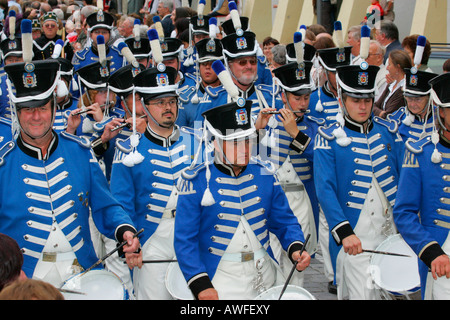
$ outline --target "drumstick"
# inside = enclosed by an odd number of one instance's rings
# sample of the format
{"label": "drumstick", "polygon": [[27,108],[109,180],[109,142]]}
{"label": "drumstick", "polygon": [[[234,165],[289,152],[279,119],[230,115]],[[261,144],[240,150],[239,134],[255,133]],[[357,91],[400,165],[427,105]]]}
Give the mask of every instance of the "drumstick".
{"label": "drumstick", "polygon": [[[127,241],[125,240],[118,246],[105,255],[104,257],[100,259],[90,267],[84,271],[80,274],[80,277],[97,266],[113,254],[127,244]],[[142,228],[141,230],[134,234],[133,237],[134,238],[135,238],[144,231],[143,230]]]}
{"label": "drumstick", "polygon": [[[166,263],[177,262],[177,260],[143,260],[142,263]],[[125,260],[123,263],[126,264]]]}
{"label": "drumstick", "polygon": [[[293,265],[291,270],[285,283],[283,287],[279,297],[278,300],[281,300],[281,298],[285,291],[288,285],[295,270],[298,263],[298,261],[295,261],[294,265]],[[310,235],[309,233],[305,240],[302,248],[300,252],[300,258],[306,247],[306,245],[310,237]]]}
{"label": "drumstick", "polygon": [[363,249],[362,251],[364,252],[378,254],[389,255],[393,256],[406,257],[411,257],[411,256],[403,254],[389,252],[373,250],[369,250]]}
{"label": "drumstick", "polygon": [[59,291],[65,293],[76,294],[83,295],[87,295],[86,293],[73,290],[66,289],[60,288],[58,288]]}

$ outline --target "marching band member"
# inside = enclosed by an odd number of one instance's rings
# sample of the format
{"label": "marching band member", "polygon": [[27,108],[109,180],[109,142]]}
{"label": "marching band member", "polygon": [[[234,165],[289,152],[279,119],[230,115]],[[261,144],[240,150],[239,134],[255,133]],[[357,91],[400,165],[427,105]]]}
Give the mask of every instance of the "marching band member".
{"label": "marching band member", "polygon": [[[123,66],[126,62],[118,47],[113,43],[112,32],[114,23],[114,19],[112,15],[99,9],[98,11],[90,14],[86,19],[88,36],[92,43],[88,46],[86,46],[81,50],[76,52],[72,60],[75,72],[81,68],[88,65],[99,61],[99,55],[101,54],[99,51],[98,36],[103,36],[104,41],[106,58],[109,62],[110,73],[112,73]],[[73,91],[74,96],[79,97],[79,92]],[[75,79],[77,79],[77,75],[75,73]]]}
{"label": "marching band member", "polygon": [[337,40],[337,47],[317,50],[318,70],[322,69],[326,77],[326,80],[324,84],[311,94],[310,105],[311,105],[309,115],[318,118],[325,119],[326,125],[336,122],[336,116],[339,111],[339,106],[338,102],[336,76],[336,67],[348,65],[351,63],[351,46],[344,46],[344,43],[342,35],[342,26],[339,20],[335,24],[335,32]]}
{"label": "marching band member", "polygon": [[274,233],[293,262],[298,261],[297,270],[303,270],[310,264],[310,256],[305,250],[300,258],[300,252],[304,240],[303,233],[297,219],[290,208],[284,192],[270,169],[271,165],[260,161],[250,161],[251,139],[256,133],[251,116],[251,101],[244,102],[240,99],[243,103],[234,102],[211,109],[204,113],[207,131],[203,134],[213,136],[214,154],[212,163],[207,162],[191,167],[183,172],[182,179],[179,183],[179,194],[175,224],[175,233],[174,246],[180,268],[195,298],[200,300],[209,299],[252,299],[262,292],[284,281],[281,271],[275,262],[270,245],[269,232]]}
{"label": "marching band member", "polygon": [[450,298],[450,262],[447,254],[450,250],[449,245],[449,218],[448,177],[450,146],[450,122],[449,111],[450,101],[449,94],[450,74],[446,73],[435,78],[430,81],[432,99],[437,106],[436,113],[438,124],[431,134],[417,141],[409,139],[406,143],[406,149],[398,189],[396,203],[394,209],[394,217],[395,223],[402,237],[419,257],[419,270],[421,282],[421,293],[423,299],[446,300]]}
{"label": "marching band member", "polygon": [[[13,84],[16,90],[16,94],[10,93],[20,127],[20,133],[16,140],[10,141],[2,151],[1,182],[1,217],[0,232],[9,235],[17,241],[24,255],[23,269],[27,276],[44,280],[58,287],[69,277],[80,270],[88,268],[98,261],[92,242],[88,220],[91,213],[99,230],[105,235],[120,242],[127,240],[124,251],[131,253],[139,249],[139,240],[133,237],[136,231],[130,218],[120,205],[111,195],[108,185],[92,152],[88,141],[64,132],[57,134],[52,130],[56,107],[54,91],[58,82],[60,64],[55,60],[31,61],[31,51],[22,63],[18,63],[4,67],[9,79],[8,89]],[[129,264],[133,267],[137,257],[133,253]],[[14,188],[15,192],[11,194],[11,181],[16,181]]]}
{"label": "marching band member", "polygon": [[[194,136],[181,130],[175,123],[178,112],[178,96],[176,92],[178,86],[176,82],[177,72],[174,68],[166,67],[159,61],[158,67],[143,70],[133,80],[134,90],[141,98],[142,107],[149,120],[145,132],[140,134],[135,131],[128,139],[121,142],[116,141],[116,153],[113,166],[111,181],[111,189],[114,196],[126,208],[136,225],[144,229],[142,240],[143,245],[142,250],[144,259],[172,259],[176,256],[173,247],[174,224],[178,191],[175,184],[181,173],[191,162],[191,156],[195,151],[199,142],[194,140]],[[147,299],[172,299],[171,294],[167,290],[164,281],[168,263],[149,263],[133,271],[133,280],[136,298],[140,300]]]}
{"label": "marching band member", "polygon": [[[317,230],[319,214],[319,209],[313,177],[314,139],[317,133],[318,126],[325,123],[323,119],[316,119],[306,115],[309,105],[310,97],[314,84],[310,76],[312,61],[303,61],[303,43],[300,33],[296,33],[294,37],[296,38],[295,45],[299,51],[297,60],[273,70],[275,82],[281,87],[281,96],[285,107],[279,110],[280,114],[272,116],[268,122],[273,122],[267,128],[267,133],[261,142],[268,147],[267,154],[268,158],[278,168],[276,173],[282,187],[285,192],[292,210],[298,219],[303,231],[311,236],[306,250],[311,254],[316,251],[317,239]],[[298,285],[303,286],[303,273],[297,273]],[[287,274],[289,274],[289,265],[287,265]],[[258,130],[258,119],[255,125]],[[274,111],[277,109],[269,109]]]}
{"label": "marching band member", "polygon": [[207,38],[197,42],[195,46],[198,58],[195,63],[198,63],[198,70],[199,74],[185,74],[185,81],[179,91],[180,93],[180,101],[181,101],[179,118],[177,120],[178,125],[183,126],[194,127],[194,122],[199,103],[203,98],[208,99],[209,97],[206,92],[206,88],[209,87],[215,88],[221,85],[221,82],[212,67],[212,63],[217,60],[223,60],[222,45],[219,39],[213,38]]}
{"label": "marching band member", "polygon": [[[259,110],[263,108],[273,107],[279,109],[283,103],[274,96],[272,85],[256,84],[258,77],[258,61],[257,54],[259,46],[256,40],[256,36],[253,32],[244,30],[245,25],[241,24],[242,18],[237,17],[231,21],[233,24],[234,32],[228,34],[221,39],[223,50],[225,64],[232,78],[232,82],[237,86],[237,95],[245,99],[252,100],[252,116],[256,118],[259,114]],[[218,105],[223,105],[238,97],[231,97],[222,82],[222,86],[215,88],[207,88],[208,98],[205,97],[198,105],[195,121],[203,123],[202,113]],[[215,70],[217,75],[219,70]]]}
{"label": "marching band member", "polygon": [[376,74],[379,68],[375,66],[369,66],[365,61],[360,65],[344,66],[336,68],[340,112],[337,117],[337,122],[326,127],[320,127],[315,143],[314,166],[314,175],[318,200],[326,218],[330,232],[329,246],[338,292],[338,299],[377,299],[376,290],[366,284],[371,281],[369,272],[370,254],[363,253],[363,249],[374,249],[390,235],[396,232],[392,216],[392,207],[395,202],[401,159],[403,155],[403,142],[397,131],[397,123],[372,116]]}
{"label": "marching band member", "polygon": [[60,64],[60,73],[61,77],[57,87],[58,89],[56,96],[57,109],[55,114],[54,129],[57,132],[66,131],[68,124],[67,122],[68,118],[68,114],[73,110],[77,109],[78,103],[79,102],[77,98],[73,97],[70,90],[73,83],[73,66],[70,61],[64,58],[58,57],[56,59]]}
{"label": "marching band member", "polygon": [[411,68],[405,69],[405,80],[403,86],[403,94],[406,105],[387,117],[397,121],[399,125],[399,132],[405,142],[409,139],[418,140],[422,139],[425,135],[430,135],[434,127],[434,121],[432,109],[432,103],[430,95],[431,88],[428,82],[437,76],[437,74],[419,70],[418,68],[421,62],[424,45],[426,41],[425,37],[421,36],[418,39],[417,49],[414,60],[415,65]]}

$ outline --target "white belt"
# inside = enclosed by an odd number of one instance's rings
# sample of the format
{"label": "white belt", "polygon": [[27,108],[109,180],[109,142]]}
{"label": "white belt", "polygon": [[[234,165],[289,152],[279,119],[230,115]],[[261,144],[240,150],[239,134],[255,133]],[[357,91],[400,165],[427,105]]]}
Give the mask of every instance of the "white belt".
{"label": "white belt", "polygon": [[264,257],[267,251],[263,248],[260,249],[254,252],[246,252],[228,253],[224,253],[222,257],[223,260],[233,262],[243,262],[256,260],[260,259]]}
{"label": "white belt", "polygon": [[41,261],[50,262],[59,262],[63,261],[72,260],[72,261],[76,259],[76,254],[72,251],[70,252],[63,253],[55,252],[42,252],[41,255],[40,259]]}

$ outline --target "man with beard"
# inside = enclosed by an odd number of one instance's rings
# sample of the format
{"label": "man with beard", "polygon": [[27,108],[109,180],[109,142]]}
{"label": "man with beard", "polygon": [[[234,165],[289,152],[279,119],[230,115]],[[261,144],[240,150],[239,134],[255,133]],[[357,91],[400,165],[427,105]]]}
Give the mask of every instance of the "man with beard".
{"label": "man with beard", "polygon": [[[141,134],[133,133],[128,140],[116,143],[116,150],[111,179],[111,189],[113,194],[129,213],[135,224],[144,229],[142,236],[142,250],[144,259],[156,260],[165,259],[175,259],[175,254],[173,246],[174,224],[178,194],[176,183],[183,170],[190,165],[191,160],[199,142],[195,140],[194,136],[180,130],[175,123],[178,113],[178,96],[176,91],[178,87],[176,82],[177,72],[174,68],[159,63],[157,68],[144,69],[133,80],[134,92],[141,97],[140,103],[148,119],[148,123],[145,132]],[[165,275],[168,267],[168,263],[145,263],[142,268],[133,270],[133,276],[135,293],[138,300],[158,299],[163,300],[172,298],[165,285]]]}

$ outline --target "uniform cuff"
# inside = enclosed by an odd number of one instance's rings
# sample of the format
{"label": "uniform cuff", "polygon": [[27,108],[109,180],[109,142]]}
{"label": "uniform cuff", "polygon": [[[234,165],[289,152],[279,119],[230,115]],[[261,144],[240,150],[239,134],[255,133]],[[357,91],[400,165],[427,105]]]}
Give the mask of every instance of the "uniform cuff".
{"label": "uniform cuff", "polygon": [[193,294],[196,300],[197,299],[198,301],[198,294],[202,291],[210,288],[214,288],[211,281],[206,273],[201,273],[193,277],[188,281],[188,285]]}

